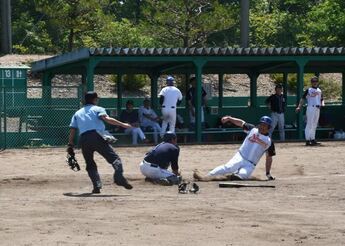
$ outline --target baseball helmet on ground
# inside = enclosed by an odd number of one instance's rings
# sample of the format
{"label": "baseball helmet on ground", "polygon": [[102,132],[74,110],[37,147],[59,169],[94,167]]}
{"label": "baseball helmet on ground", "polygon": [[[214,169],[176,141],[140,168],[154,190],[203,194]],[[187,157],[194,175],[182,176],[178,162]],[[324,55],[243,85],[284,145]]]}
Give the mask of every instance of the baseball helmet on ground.
{"label": "baseball helmet on ground", "polygon": [[173,85],[175,80],[173,76],[168,76],[166,80],[167,85]]}
{"label": "baseball helmet on ground", "polygon": [[268,116],[263,116],[261,117],[259,122],[262,123],[263,123],[269,126],[270,128],[272,124],[272,119]]}
{"label": "baseball helmet on ground", "polygon": [[178,137],[177,136],[176,133],[175,133],[171,131],[167,131],[164,135],[163,137],[163,141],[165,142],[169,142],[174,139]]}

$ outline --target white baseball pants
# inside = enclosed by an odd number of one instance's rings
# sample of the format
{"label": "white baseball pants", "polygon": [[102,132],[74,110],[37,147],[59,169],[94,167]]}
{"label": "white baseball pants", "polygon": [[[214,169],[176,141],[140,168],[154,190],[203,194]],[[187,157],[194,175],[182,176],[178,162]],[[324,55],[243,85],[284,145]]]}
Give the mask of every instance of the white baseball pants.
{"label": "white baseball pants", "polygon": [[146,177],[153,179],[161,179],[169,177],[173,175],[175,174],[169,171],[170,170],[159,168],[161,167],[152,166],[151,163],[145,162],[147,161],[142,161],[140,165],[140,170],[142,174]]}
{"label": "white baseball pants", "polygon": [[272,112],[271,115],[272,120],[272,124],[269,133],[271,137],[276,126],[278,125],[279,133],[281,142],[285,140],[285,132],[284,128],[285,126],[285,122],[284,113],[280,113]]}
{"label": "white baseball pants", "polygon": [[166,132],[167,126],[169,123],[169,131],[175,132],[176,116],[176,108],[166,107],[167,108],[162,108],[162,116],[163,118],[161,132],[161,137],[163,137],[165,132]]}
{"label": "white baseball pants", "polygon": [[311,140],[315,140],[316,131],[316,127],[317,129],[320,113],[320,108],[313,106],[308,106],[307,109],[306,113],[307,123],[305,129],[305,138],[307,141]]}
{"label": "white baseball pants", "polygon": [[239,152],[237,152],[233,157],[232,159],[231,159],[224,165],[219,166],[214,169],[207,174],[210,176],[223,175],[232,174],[230,173],[237,174],[241,179],[246,180],[244,179],[249,179],[251,175],[255,168],[253,164],[248,161],[243,159]]}
{"label": "white baseball pants", "polygon": [[[195,117],[191,112],[192,111],[189,111],[190,123],[195,123],[196,118]],[[204,119],[204,108],[203,106],[200,108],[201,112],[201,122],[202,122],[206,121]],[[194,112],[195,114],[195,107],[193,107]]]}

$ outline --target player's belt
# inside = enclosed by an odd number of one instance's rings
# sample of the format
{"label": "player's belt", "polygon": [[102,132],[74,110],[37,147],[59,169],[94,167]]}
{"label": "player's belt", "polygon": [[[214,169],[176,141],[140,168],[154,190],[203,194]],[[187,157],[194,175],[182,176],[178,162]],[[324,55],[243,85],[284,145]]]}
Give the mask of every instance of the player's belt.
{"label": "player's belt", "polygon": [[321,108],[320,107],[320,105],[311,105],[311,107]]}
{"label": "player's belt", "polygon": [[247,161],[253,165],[256,166],[256,164],[249,160],[248,160],[245,158],[244,157],[240,151],[238,152],[242,158],[246,161]]}
{"label": "player's belt", "polygon": [[159,166],[160,165],[150,163],[144,160],[143,159],[143,163],[151,166],[152,167],[158,168]]}
{"label": "player's belt", "polygon": [[[171,108],[175,108],[175,106],[171,106]],[[162,108],[163,108],[167,107],[163,105]]]}

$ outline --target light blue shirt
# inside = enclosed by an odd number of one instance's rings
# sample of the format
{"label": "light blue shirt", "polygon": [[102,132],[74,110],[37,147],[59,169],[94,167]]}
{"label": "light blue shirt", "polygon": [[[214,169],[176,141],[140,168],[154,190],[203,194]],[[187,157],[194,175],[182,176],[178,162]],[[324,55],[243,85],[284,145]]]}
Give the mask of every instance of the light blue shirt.
{"label": "light blue shirt", "polygon": [[98,131],[99,132],[104,132],[105,130],[105,126],[103,120],[99,117],[106,115],[107,117],[107,114],[104,108],[97,106],[89,104],[87,105],[77,111],[73,116],[70,124],[70,128],[75,128],[79,130],[79,135],[87,131],[94,130]]}

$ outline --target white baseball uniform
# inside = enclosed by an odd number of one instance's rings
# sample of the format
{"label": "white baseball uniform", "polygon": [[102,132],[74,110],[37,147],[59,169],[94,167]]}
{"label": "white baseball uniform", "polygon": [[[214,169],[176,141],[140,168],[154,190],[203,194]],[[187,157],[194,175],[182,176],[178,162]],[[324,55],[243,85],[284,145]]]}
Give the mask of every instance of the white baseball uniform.
{"label": "white baseball uniform", "polygon": [[245,123],[243,129],[248,132],[247,136],[241,146],[237,153],[224,165],[219,166],[214,169],[208,173],[209,176],[222,175],[233,173],[238,175],[242,179],[248,179],[251,175],[263,154],[267,151],[270,156],[275,156],[275,149],[274,144],[271,140],[270,136],[266,135],[260,134],[258,128],[251,124]]}
{"label": "white baseball uniform", "polygon": [[164,100],[162,106],[162,116],[163,118],[161,132],[161,136],[162,138],[164,134],[166,131],[168,123],[169,125],[169,131],[175,132],[176,116],[176,112],[177,102],[182,100],[182,94],[180,90],[174,86],[167,86],[163,88],[159,94],[159,96],[164,96]]}
{"label": "white baseball uniform", "polygon": [[305,129],[305,137],[306,141],[315,140],[316,129],[318,124],[320,113],[320,109],[323,100],[322,93],[321,89],[317,87],[309,87],[305,92],[302,98],[306,100],[307,100],[307,109],[306,113],[307,123]]}

